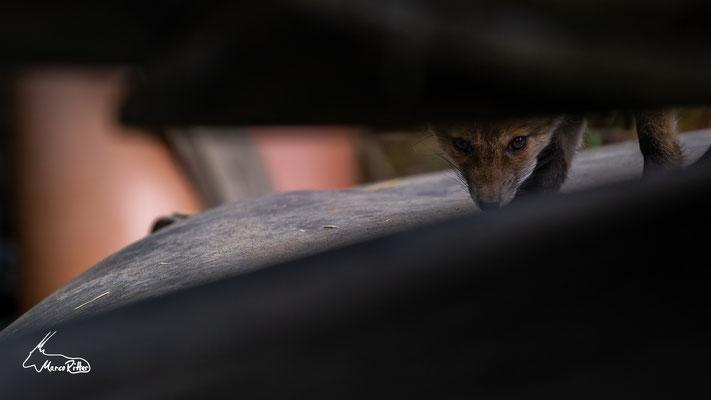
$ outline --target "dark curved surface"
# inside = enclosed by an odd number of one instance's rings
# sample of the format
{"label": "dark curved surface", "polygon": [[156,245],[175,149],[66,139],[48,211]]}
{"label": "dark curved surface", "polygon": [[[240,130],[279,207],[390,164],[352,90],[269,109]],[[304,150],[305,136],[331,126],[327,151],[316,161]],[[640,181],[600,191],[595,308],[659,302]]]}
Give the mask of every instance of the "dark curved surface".
{"label": "dark curved surface", "polygon": [[709,103],[711,90],[709,43],[711,31],[705,18],[711,11],[708,3],[696,0],[601,1],[569,2],[554,0],[440,1],[430,0],[332,0],[326,1],[276,0],[253,3],[229,3],[208,16],[176,50],[147,64],[147,81],[128,98],[121,115],[126,122],[151,125],[169,122],[176,124],[355,124],[408,126],[436,121],[458,121],[535,113],[584,112],[594,110]]}
{"label": "dark curved surface", "polygon": [[[76,319],[86,318],[153,297],[158,297],[187,288],[237,275],[290,259],[297,258],[451,217],[477,212],[467,193],[450,171],[404,179],[389,181],[342,191],[318,191],[278,194],[225,205],[199,214],[165,228],[127,247],[102,261],[28,311],[0,333],[2,339],[52,327]],[[576,160],[566,189],[574,190],[633,178],[641,173],[642,165],[637,143],[631,142],[582,152]],[[711,130],[680,135],[690,161],[698,157],[711,143]]]}
{"label": "dark curved surface", "polygon": [[395,397],[433,398],[468,397],[500,398],[709,397],[706,372],[709,355],[707,307],[709,296],[708,226],[711,198],[711,170],[707,167],[568,195],[540,198],[491,213],[457,217],[179,291],[52,327],[58,332],[46,348],[84,358],[92,364],[92,373],[78,376],[32,372],[19,367],[29,350],[47,334],[43,329],[0,340],[0,381],[8,398],[70,398],[170,398],[221,397],[338,398]]}
{"label": "dark curved surface", "polygon": [[0,42],[0,65],[20,66],[38,63],[53,65],[101,64],[138,66],[142,84],[128,99],[123,110],[124,121],[151,126],[323,123],[411,124],[541,112],[584,111],[659,105],[705,104],[711,100],[709,40],[711,33],[706,17],[711,11],[708,2],[693,0],[658,0],[565,2],[556,0],[439,1],[431,0],[263,0],[259,2],[194,2],[115,0],[91,3],[74,1],[50,4],[46,2],[7,0],[0,5],[0,37],[13,39]]}
{"label": "dark curved surface", "polygon": [[[439,218],[475,211],[471,201],[450,174],[440,174],[356,189],[340,191],[306,191],[267,196],[225,205],[196,215],[160,230],[108,257],[41,302],[0,333],[1,338],[79,318],[87,317],[138,301],[239,274],[292,258],[312,254],[360,240],[398,231]],[[86,303],[103,294],[98,300]]]}

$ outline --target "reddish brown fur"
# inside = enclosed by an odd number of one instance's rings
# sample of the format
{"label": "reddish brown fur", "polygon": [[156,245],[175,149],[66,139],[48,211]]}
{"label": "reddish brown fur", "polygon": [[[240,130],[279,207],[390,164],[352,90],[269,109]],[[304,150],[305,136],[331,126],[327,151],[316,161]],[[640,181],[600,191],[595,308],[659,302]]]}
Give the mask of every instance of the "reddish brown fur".
{"label": "reddish brown fur", "polygon": [[[533,118],[503,121],[496,123],[480,123],[440,128],[436,131],[441,145],[468,183],[472,197],[477,202],[506,204],[513,199],[519,186],[530,176],[537,164],[537,158],[543,149],[548,146],[555,130],[562,120],[559,116],[550,118]],[[515,152],[510,151],[509,144],[518,136],[527,137],[527,144],[522,150]],[[471,153],[465,154],[458,150],[454,144],[455,138],[461,138],[471,142]]]}
{"label": "reddish brown fur", "polygon": [[[472,199],[482,207],[497,207],[507,204],[520,194],[559,190],[566,178],[569,167],[580,140],[585,123],[583,116],[561,115],[562,116],[532,118],[434,128],[441,146],[467,182]],[[683,160],[682,150],[676,138],[676,115],[671,109],[637,112],[636,117],[640,148],[644,156],[645,176],[652,170],[679,167]],[[512,151],[510,145],[517,136],[526,137],[526,146],[517,151]],[[469,144],[465,153],[456,144],[458,138]]]}
{"label": "reddish brown fur", "polygon": [[676,138],[676,124],[677,126],[676,114],[673,110],[667,109],[648,111],[640,112],[636,113],[636,120],[637,130],[639,138],[640,148],[644,156],[644,164],[645,172],[656,169],[663,169],[680,167],[683,161],[683,156],[681,148]]}

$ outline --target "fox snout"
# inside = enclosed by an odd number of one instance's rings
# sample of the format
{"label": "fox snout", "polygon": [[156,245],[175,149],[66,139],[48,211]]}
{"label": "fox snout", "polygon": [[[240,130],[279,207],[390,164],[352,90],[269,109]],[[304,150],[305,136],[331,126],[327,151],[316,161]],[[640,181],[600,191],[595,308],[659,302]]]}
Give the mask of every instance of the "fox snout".
{"label": "fox snout", "polygon": [[494,185],[485,185],[477,184],[473,179],[468,179],[469,183],[469,190],[470,196],[476,205],[483,211],[491,211],[502,207],[508,204],[512,200],[516,193],[516,188],[512,187],[501,187]]}
{"label": "fox snout", "polygon": [[504,199],[498,196],[486,197],[477,196],[470,193],[473,201],[482,211],[489,211],[497,209],[502,207],[506,205],[510,202],[510,199]]}

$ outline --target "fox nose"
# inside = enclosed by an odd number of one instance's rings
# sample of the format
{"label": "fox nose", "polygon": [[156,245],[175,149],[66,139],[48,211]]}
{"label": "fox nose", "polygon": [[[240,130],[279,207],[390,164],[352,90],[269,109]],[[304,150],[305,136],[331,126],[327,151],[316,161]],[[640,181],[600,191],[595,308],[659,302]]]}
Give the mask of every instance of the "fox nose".
{"label": "fox nose", "polygon": [[482,211],[488,211],[499,208],[500,206],[500,202],[496,202],[480,201],[479,206]]}

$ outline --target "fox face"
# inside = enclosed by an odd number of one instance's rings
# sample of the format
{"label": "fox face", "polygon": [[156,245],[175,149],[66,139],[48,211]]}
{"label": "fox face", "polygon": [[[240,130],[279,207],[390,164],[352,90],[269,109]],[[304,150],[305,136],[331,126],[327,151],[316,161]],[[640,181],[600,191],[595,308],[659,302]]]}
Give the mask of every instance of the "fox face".
{"label": "fox face", "polygon": [[552,141],[554,133],[561,122],[562,117],[541,117],[535,118],[432,127],[444,152],[467,183],[472,200],[483,210],[498,208],[507,204],[513,200],[522,184],[529,178],[536,168],[539,156]]}

